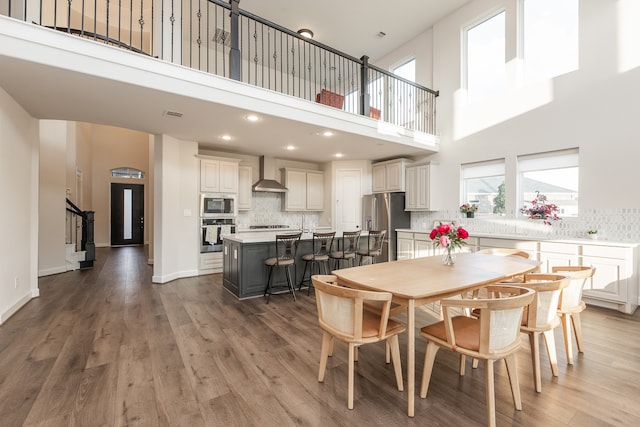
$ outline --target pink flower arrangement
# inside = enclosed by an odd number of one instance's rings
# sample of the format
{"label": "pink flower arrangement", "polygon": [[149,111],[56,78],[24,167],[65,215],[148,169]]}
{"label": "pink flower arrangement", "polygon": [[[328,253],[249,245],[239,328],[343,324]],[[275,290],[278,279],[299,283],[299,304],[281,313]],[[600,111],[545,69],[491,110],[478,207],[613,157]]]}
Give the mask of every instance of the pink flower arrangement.
{"label": "pink flower arrangement", "polygon": [[455,248],[459,249],[467,243],[465,241],[469,235],[468,231],[461,227],[456,228],[447,223],[442,223],[433,229],[430,234],[430,238],[434,241],[434,245],[444,248],[450,251]]}
{"label": "pink flower arrangement", "polygon": [[536,198],[530,202],[532,206],[520,208],[520,212],[528,216],[532,219],[542,219],[545,225],[551,225],[551,220],[556,221],[562,219],[557,215],[558,206],[547,202],[547,197],[536,191]]}

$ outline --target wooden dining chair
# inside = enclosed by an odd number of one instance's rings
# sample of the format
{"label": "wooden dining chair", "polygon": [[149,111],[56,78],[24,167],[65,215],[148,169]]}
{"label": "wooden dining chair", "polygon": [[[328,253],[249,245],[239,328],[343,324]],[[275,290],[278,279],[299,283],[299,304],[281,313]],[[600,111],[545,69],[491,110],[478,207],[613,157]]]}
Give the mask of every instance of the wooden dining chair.
{"label": "wooden dining chair", "polygon": [[329,254],[331,253],[335,236],[335,231],[333,232],[314,232],[312,235],[312,253],[304,254],[301,258],[305,263],[303,273],[298,288],[300,291],[304,283],[307,270],[309,266],[309,286],[307,294],[308,296],[311,288],[311,280],[310,278],[313,273],[314,266],[317,266],[319,275],[321,272],[321,265],[322,267],[322,271],[325,275],[329,273]]}
{"label": "wooden dining chair", "polygon": [[367,257],[371,258],[372,265],[375,261],[375,257],[381,255],[382,253],[383,246],[386,233],[386,230],[382,230],[378,231],[370,230],[367,237],[367,247],[356,251],[359,256],[359,265],[362,265],[363,259]]}
{"label": "wooden dining chair", "polygon": [[[389,318],[389,312],[392,294],[387,292],[366,291],[343,287],[338,285],[336,276],[330,275],[313,275],[312,280],[315,290],[319,324],[323,332],[318,379],[319,383],[324,381],[328,357],[332,356],[334,338],[348,344],[348,408],[353,410],[354,392],[354,364],[358,359],[358,347],[362,345],[382,341],[389,342],[398,391],[403,391],[403,384],[398,335],[406,330],[403,324]],[[380,314],[376,314],[363,309],[365,301],[380,301],[384,303],[384,307]]]}
{"label": "wooden dining chair", "polygon": [[334,261],[334,269],[340,269],[340,261],[346,261],[350,267],[355,263],[356,255],[358,248],[361,231],[357,229],[357,231],[348,232],[348,231],[343,232],[342,241],[340,242],[342,249],[338,248],[340,250],[329,253],[329,257]]}
{"label": "wooden dining chair", "polygon": [[[525,287],[513,286],[490,285],[482,289],[487,298],[475,299],[445,299],[441,301],[444,320],[421,328],[420,335],[427,340],[420,394],[421,398],[426,398],[437,351],[442,347],[460,354],[460,375],[464,375],[464,364],[466,355],[477,360],[483,360],[485,367],[485,379],[487,422],[488,426],[495,426],[494,362],[501,359],[505,360],[509,377],[514,405],[517,410],[522,409],[515,353],[519,350],[521,341],[519,330],[524,308],[534,300],[534,291]],[[457,314],[459,309],[474,308],[479,313],[477,318]]]}
{"label": "wooden dining chair", "polygon": [[[478,251],[477,253],[494,255],[499,256],[515,256],[527,259],[530,257],[529,253],[525,251],[519,249],[513,248],[486,248]],[[510,279],[502,281],[505,283],[510,283],[517,284],[523,282],[523,276],[515,276]]]}
{"label": "wooden dining chair", "polygon": [[548,356],[553,376],[558,377],[557,357],[554,333],[554,329],[560,324],[557,309],[561,291],[568,286],[570,281],[567,276],[558,274],[530,273],[525,275],[522,285],[535,290],[535,297],[524,313],[520,330],[529,336],[535,386],[536,392],[541,392],[540,343],[540,335],[544,337]]}
{"label": "wooden dining chair", "polygon": [[562,290],[558,305],[558,313],[560,317],[563,330],[564,341],[567,360],[568,364],[573,364],[573,351],[571,327],[573,326],[578,352],[583,353],[583,346],[582,331],[580,319],[580,313],[586,308],[586,304],[582,300],[582,291],[587,281],[592,278],[595,272],[595,267],[579,266],[553,266],[552,272],[558,274],[569,276],[570,282],[568,286]]}
{"label": "wooden dining chair", "polygon": [[279,234],[275,236],[275,244],[276,256],[268,258],[263,262],[268,268],[268,278],[264,293],[267,298],[267,303],[269,303],[270,297],[273,289],[272,280],[273,270],[276,268],[283,268],[285,271],[287,285],[289,292],[292,294],[294,302],[296,300],[295,291],[293,285],[293,280],[291,276],[290,267],[295,265],[297,249],[302,233],[296,233],[294,234]]}

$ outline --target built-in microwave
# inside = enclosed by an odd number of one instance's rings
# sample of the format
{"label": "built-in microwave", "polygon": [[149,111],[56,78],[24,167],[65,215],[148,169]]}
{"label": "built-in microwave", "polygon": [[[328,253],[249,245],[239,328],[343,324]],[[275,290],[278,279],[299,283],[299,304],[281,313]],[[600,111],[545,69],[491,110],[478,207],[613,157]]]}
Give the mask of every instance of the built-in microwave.
{"label": "built-in microwave", "polygon": [[237,215],[235,195],[226,194],[207,194],[203,193],[201,196],[201,210],[200,214],[202,218],[211,217],[229,217]]}

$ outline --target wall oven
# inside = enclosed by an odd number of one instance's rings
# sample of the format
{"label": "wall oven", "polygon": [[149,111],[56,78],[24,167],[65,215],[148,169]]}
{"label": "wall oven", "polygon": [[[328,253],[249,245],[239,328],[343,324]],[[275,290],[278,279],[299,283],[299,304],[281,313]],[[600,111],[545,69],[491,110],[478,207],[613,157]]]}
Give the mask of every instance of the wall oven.
{"label": "wall oven", "polygon": [[201,218],[226,218],[235,217],[237,214],[237,209],[235,197],[234,195],[224,194],[211,194],[201,193],[200,214]]}
{"label": "wall oven", "polygon": [[222,235],[227,234],[232,234],[236,232],[235,218],[216,218],[201,218],[200,243],[200,253],[215,252],[221,252],[223,249]]}

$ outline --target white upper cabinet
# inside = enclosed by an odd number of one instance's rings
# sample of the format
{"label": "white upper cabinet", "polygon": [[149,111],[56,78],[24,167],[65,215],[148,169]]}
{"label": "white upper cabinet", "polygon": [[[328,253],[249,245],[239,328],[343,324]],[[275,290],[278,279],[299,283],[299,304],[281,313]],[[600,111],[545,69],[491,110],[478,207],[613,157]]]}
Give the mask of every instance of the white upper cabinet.
{"label": "white upper cabinet", "polygon": [[383,162],[372,164],[372,190],[374,193],[389,192],[405,192],[405,166],[410,163],[407,159],[396,159]]}
{"label": "white upper cabinet", "polygon": [[283,169],[284,179],[284,184],[288,190],[284,195],[283,204],[284,211],[322,211],[324,208],[324,173],[321,171],[315,171],[286,168]]}
{"label": "white upper cabinet", "polygon": [[405,210],[410,211],[423,211],[436,210],[440,207],[438,205],[437,188],[433,177],[435,171],[436,165],[432,163],[424,164],[406,167],[406,187]]}
{"label": "white upper cabinet", "polygon": [[238,165],[240,160],[235,159],[217,158],[212,157],[210,158],[201,158],[201,178],[200,191],[212,193],[238,193]]}
{"label": "white upper cabinet", "polygon": [[239,175],[238,188],[238,196],[237,200],[238,206],[238,210],[252,210],[252,166],[239,166],[239,170],[238,177]]}

